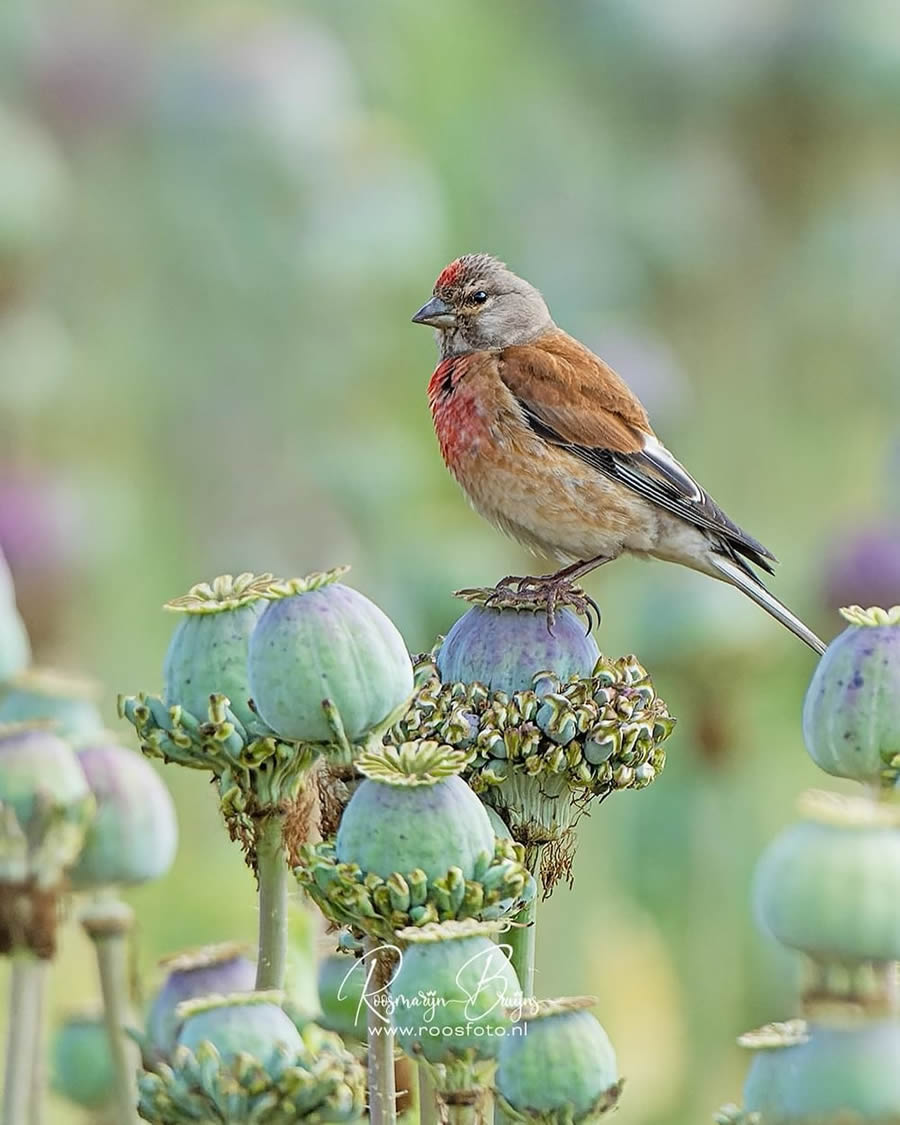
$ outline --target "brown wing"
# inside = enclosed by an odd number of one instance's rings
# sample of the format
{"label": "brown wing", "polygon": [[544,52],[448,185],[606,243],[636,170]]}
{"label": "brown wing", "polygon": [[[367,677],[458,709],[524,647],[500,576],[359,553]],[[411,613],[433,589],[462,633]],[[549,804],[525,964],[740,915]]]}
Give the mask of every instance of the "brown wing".
{"label": "brown wing", "polygon": [[515,397],[528,402],[536,415],[564,441],[588,447],[604,448],[623,453],[639,451],[642,447],[644,434],[652,432],[646,412],[636,397],[616,373],[580,343],[561,331],[544,334],[536,344],[507,348],[499,353],[499,373],[502,380]]}
{"label": "brown wing", "polygon": [[499,356],[499,377],[517,401],[529,426],[540,436],[572,453],[604,476],[614,480],[689,523],[709,533],[712,545],[747,570],[745,559],[771,572],[769,561],[775,558],[764,546],[733,522],[656,438],[642,406],[624,382],[605,363],[563,332],[543,336],[536,344],[504,349]]}

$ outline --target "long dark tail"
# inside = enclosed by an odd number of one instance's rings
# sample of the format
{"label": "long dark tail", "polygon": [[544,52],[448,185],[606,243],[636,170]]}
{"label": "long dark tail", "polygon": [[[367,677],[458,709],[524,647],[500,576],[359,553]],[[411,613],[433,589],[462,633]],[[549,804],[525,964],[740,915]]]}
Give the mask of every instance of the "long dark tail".
{"label": "long dark tail", "polygon": [[717,553],[710,552],[708,560],[724,579],[738,588],[820,655],[826,651],[826,645],[814,633],[781,602],[765,588],[756,577],[733,561]]}

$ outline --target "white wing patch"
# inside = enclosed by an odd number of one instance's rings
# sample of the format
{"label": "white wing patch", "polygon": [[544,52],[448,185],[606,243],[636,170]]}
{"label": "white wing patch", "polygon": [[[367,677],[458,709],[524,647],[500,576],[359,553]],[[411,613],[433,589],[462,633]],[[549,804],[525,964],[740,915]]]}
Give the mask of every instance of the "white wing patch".
{"label": "white wing patch", "polygon": [[684,494],[684,498],[699,503],[705,499],[705,495],[699,485],[662,444],[652,435],[648,434],[644,437],[643,452],[648,460],[658,471]]}

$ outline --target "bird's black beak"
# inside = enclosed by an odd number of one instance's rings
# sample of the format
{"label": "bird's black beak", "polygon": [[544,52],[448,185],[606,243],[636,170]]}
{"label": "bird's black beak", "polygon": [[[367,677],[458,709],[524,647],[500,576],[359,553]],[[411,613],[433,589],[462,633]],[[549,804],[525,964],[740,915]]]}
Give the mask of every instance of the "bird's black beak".
{"label": "bird's black beak", "polygon": [[438,329],[449,329],[456,326],[456,317],[449,305],[439,297],[433,297],[416,312],[412,318],[413,323],[433,326]]}

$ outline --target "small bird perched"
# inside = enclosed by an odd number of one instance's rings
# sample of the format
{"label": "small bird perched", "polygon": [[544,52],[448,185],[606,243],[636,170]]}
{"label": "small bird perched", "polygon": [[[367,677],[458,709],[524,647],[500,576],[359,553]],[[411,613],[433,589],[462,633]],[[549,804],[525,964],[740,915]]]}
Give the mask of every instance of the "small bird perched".
{"label": "small bird perched", "polygon": [[772,573],[773,554],[730,519],[653,434],[645,408],[621,378],[601,358],[556,326],[540,292],[489,254],[467,254],[448,265],[438,276],[431,299],[411,318],[416,323],[434,326],[441,358],[428,385],[429,402],[443,459],[477,511],[528,548],[566,565],[554,574],[533,578],[507,578],[500,585],[507,597],[546,601],[551,622],[555,603],[572,597],[573,581],[624,553],[676,562],[736,586],[817,652],[826,649],[822,641],[766,589],[753,567]]}

